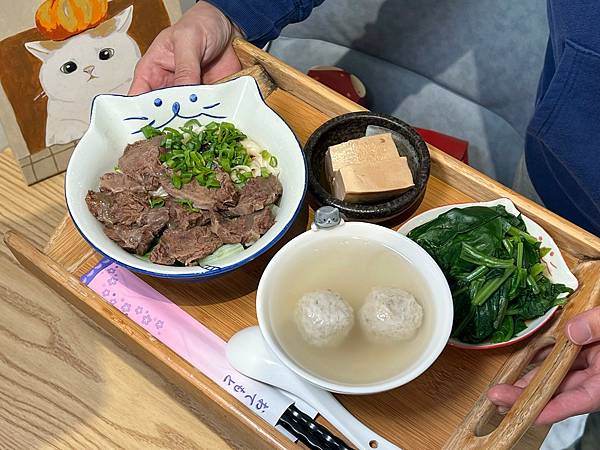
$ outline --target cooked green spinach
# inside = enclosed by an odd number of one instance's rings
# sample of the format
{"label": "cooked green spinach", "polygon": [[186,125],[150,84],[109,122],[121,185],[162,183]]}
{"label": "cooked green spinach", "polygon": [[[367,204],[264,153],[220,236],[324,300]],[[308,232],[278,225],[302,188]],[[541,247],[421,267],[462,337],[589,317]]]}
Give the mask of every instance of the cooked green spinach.
{"label": "cooked green spinach", "polygon": [[454,309],[453,337],[469,343],[478,343],[488,340],[495,343],[508,341],[526,327],[525,321],[541,316],[551,308],[566,303],[565,293],[570,294],[572,290],[564,285],[551,283],[545,273],[546,267],[542,259],[548,252],[537,239],[528,233],[522,217],[509,214],[504,207],[500,205],[492,207],[474,206],[460,209],[455,208],[412,230],[407,236],[419,244],[435,259],[447,278],[453,295]]}

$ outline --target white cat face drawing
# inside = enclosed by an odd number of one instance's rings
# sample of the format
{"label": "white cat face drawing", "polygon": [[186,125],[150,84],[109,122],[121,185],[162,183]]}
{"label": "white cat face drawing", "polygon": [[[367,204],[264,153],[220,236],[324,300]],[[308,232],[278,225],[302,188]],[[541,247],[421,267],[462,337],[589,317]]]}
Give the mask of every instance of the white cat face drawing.
{"label": "white cat face drawing", "polygon": [[93,97],[101,93],[126,93],[131,82],[135,66],[141,55],[138,45],[127,33],[132,20],[133,7],[132,5],[114,17],[102,23],[95,28],[74,36],[63,41],[41,41],[25,43],[27,50],[43,62],[39,77],[43,89],[49,100],[64,102],[82,103],[88,109]]}

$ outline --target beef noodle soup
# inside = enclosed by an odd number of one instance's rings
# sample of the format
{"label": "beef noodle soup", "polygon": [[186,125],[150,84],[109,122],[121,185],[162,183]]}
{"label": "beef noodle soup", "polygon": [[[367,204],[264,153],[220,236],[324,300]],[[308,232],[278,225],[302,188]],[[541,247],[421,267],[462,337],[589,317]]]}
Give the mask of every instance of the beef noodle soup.
{"label": "beef noodle soup", "polygon": [[194,265],[213,261],[240,251],[256,242],[275,222],[275,209],[282,193],[277,159],[266,150],[262,149],[231,124],[213,122],[201,127],[197,120],[191,120],[178,130],[167,128],[160,130],[150,127],[143,127],[145,139],[128,145],[114,170],[100,177],[99,191],[89,191],[86,200],[90,212],[102,223],[105,234],[125,250],[157,264],[170,265]]}

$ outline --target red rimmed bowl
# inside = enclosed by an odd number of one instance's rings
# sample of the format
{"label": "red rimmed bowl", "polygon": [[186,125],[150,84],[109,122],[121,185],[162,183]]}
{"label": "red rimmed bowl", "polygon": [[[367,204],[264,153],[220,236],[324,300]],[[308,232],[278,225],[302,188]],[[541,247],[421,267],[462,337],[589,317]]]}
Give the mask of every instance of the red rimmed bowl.
{"label": "red rimmed bowl", "polygon": [[[535,237],[542,242],[542,246],[552,249],[543,259],[547,267],[547,275],[552,283],[561,283],[574,290],[578,288],[578,281],[568,267],[557,245],[549,234],[539,225],[524,215],[522,215],[528,233]],[[491,207],[500,205],[504,206],[509,213],[518,216],[520,213],[512,201],[506,198],[501,198],[496,200],[485,202],[469,203],[448,205],[432,209],[420,214],[405,222],[398,232],[405,235],[417,227],[429,222],[444,213],[454,208],[464,208],[472,206],[478,206]],[[553,316],[559,307],[555,306],[539,317],[526,322],[527,326],[524,330],[518,333],[510,340],[499,343],[493,343],[486,341],[476,344],[466,343],[451,337],[448,343],[452,346],[466,349],[481,350],[504,347],[525,340],[543,327]]]}

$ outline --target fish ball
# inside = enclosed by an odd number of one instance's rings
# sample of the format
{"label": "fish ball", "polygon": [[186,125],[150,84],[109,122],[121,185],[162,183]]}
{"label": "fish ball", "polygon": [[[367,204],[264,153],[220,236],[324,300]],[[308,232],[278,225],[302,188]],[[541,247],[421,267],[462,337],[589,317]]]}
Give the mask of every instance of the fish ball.
{"label": "fish ball", "polygon": [[299,331],[305,341],[310,344],[319,347],[332,347],[340,344],[348,334],[354,325],[354,313],[352,308],[342,297],[339,293],[327,290],[308,292],[302,296],[298,302],[295,311],[295,320]]}
{"label": "fish ball", "polygon": [[359,319],[361,327],[369,339],[379,342],[406,340],[412,338],[423,323],[423,308],[412,294],[399,288],[383,287],[378,287],[371,290],[359,312]]}

